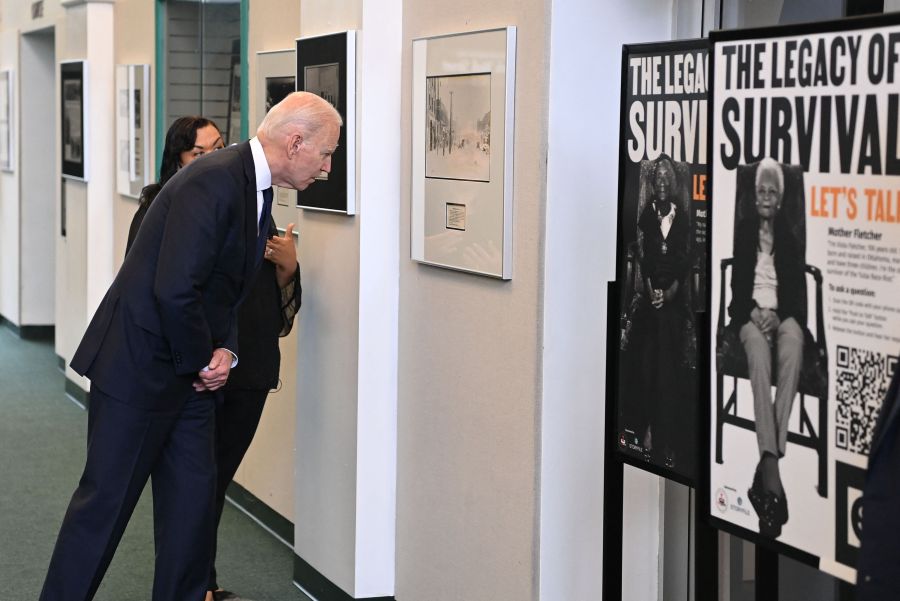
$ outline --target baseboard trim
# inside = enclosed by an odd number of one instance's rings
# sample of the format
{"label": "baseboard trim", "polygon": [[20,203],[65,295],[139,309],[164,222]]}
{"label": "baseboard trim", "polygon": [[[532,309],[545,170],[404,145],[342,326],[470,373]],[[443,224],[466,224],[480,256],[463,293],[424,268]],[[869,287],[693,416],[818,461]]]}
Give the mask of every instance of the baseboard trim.
{"label": "baseboard trim", "polygon": [[58,367],[61,371],[65,373],[66,367],[66,362],[64,358],[58,355],[56,355],[58,363]]}
{"label": "baseboard trim", "polygon": [[65,393],[86,410],[89,406],[89,402],[90,396],[89,392],[83,390],[80,386],[66,376],[65,381]]}
{"label": "baseboard trim", "polygon": [[233,480],[226,491],[226,498],[239,509],[256,521],[274,536],[279,539],[289,547],[293,549],[294,533],[294,526],[292,522],[278,513],[242,486]]}
{"label": "baseboard trim", "polygon": [[[360,601],[351,596],[329,580],[299,556],[294,554],[294,584],[313,601]],[[365,601],[395,601],[395,597],[368,597]]]}
{"label": "baseboard trim", "polygon": [[19,326],[14,323],[4,316],[0,315],[0,323],[15,334],[16,336],[21,337],[21,330]]}
{"label": "baseboard trim", "polygon": [[22,339],[29,340],[46,340],[50,341],[54,340],[55,334],[55,326],[49,325],[26,325],[20,326],[15,324],[4,316],[0,315],[0,320],[4,326],[13,332],[17,336]]}
{"label": "baseboard trim", "polygon": [[25,325],[20,327],[20,336],[22,339],[39,341],[53,341],[55,338],[55,326],[49,325]]}

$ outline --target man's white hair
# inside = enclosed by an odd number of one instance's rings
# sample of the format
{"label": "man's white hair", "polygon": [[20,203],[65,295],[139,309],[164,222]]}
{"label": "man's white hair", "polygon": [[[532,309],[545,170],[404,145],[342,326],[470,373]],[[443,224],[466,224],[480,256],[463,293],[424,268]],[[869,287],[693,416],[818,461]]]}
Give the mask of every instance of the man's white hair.
{"label": "man's white hair", "polygon": [[301,91],[291,93],[287,97],[270,109],[257,130],[257,135],[262,135],[269,139],[273,139],[286,135],[290,135],[299,131],[304,137],[311,137],[326,123],[333,123],[340,127],[343,123],[340,115],[330,103],[316,94]]}
{"label": "man's white hair", "polygon": [[759,163],[758,168],[756,173],[755,184],[757,188],[758,188],[764,174],[770,174],[775,178],[780,195],[784,193],[784,180],[783,171],[780,164],[771,157],[765,157]]}

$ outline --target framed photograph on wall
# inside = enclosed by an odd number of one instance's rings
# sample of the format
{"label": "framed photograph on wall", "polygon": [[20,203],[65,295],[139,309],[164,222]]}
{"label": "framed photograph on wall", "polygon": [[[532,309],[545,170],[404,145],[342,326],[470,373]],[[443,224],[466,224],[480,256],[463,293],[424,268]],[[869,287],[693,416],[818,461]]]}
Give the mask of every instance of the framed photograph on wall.
{"label": "framed photograph on wall", "polygon": [[10,70],[2,70],[0,74],[0,169],[10,172],[14,171],[15,159],[15,148],[13,124],[14,120],[14,72]]}
{"label": "framed photograph on wall", "polygon": [[87,98],[86,79],[88,65],[84,60],[60,62],[61,128],[62,177],[87,181],[88,167],[88,151],[86,118],[87,114],[86,107]]}
{"label": "framed photograph on wall", "polygon": [[133,198],[138,198],[143,187],[150,183],[151,175],[149,166],[150,148],[149,101],[150,77],[150,65],[117,65],[116,73],[117,190],[121,195]]}
{"label": "framed photograph on wall", "polygon": [[413,41],[412,140],[412,223],[411,258],[422,263],[504,279],[512,278],[512,226],[516,27],[419,39]]}
{"label": "framed photograph on wall", "polygon": [[[292,48],[284,50],[257,52],[257,78],[255,86],[255,112],[253,116],[251,130],[255,131],[269,110],[288,95],[296,90],[296,51]],[[296,190],[275,186],[272,213],[277,225],[282,228],[291,222],[296,222],[297,207]]]}
{"label": "framed photograph on wall", "polygon": [[297,194],[297,203],[300,208],[333,212],[354,215],[356,211],[356,31],[348,31],[322,36],[298,39],[296,43],[296,90],[315,93],[332,103],[341,115],[344,124],[341,129],[337,148],[332,157],[331,172],[327,174],[323,171],[315,184]]}

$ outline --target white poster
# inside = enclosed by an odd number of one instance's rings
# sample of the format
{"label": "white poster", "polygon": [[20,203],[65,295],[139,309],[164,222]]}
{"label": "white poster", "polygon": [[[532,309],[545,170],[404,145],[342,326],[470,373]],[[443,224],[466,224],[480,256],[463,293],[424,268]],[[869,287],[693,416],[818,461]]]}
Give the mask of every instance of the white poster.
{"label": "white poster", "polygon": [[900,102],[900,26],[876,19],[713,35],[712,131],[711,148],[713,214],[711,275],[710,512],[715,524],[775,546],[845,580],[854,581],[860,531],[860,498],[874,425],[900,350]]}

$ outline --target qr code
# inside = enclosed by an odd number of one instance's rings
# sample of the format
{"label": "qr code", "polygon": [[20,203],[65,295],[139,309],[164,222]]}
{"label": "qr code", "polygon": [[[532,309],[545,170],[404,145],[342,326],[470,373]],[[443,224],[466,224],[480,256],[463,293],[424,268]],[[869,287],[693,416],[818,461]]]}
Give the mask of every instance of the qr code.
{"label": "qr code", "polygon": [[868,456],[877,418],[897,363],[897,357],[845,346],[838,346],[836,359],[837,397],[836,441],[838,448]]}

